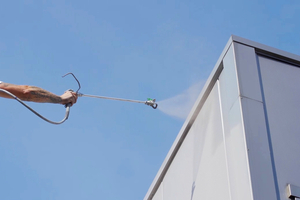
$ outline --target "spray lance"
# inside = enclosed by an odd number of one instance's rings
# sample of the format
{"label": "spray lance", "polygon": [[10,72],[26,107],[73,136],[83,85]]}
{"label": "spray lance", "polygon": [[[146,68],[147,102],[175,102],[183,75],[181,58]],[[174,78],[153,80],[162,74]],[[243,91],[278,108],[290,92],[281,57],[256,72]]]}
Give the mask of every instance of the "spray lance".
{"label": "spray lance", "polygon": [[[64,77],[68,75],[72,75],[77,82],[79,87],[76,92],[77,96],[80,97],[87,97],[104,99],[120,101],[123,101],[137,103],[142,103],[146,105],[150,106],[154,109],[156,109],[158,106],[155,99],[147,98],[147,100],[145,101],[134,100],[128,99],[118,98],[102,96],[92,95],[85,94],[79,93],[79,91],[81,87],[80,83],[73,73],[68,73],[63,76]],[[57,124],[55,125],[61,124],[67,120],[69,116],[71,104],[67,104],[65,105],[66,109],[65,117],[60,121],[58,122],[52,121],[48,119],[41,115],[25,103],[20,99],[13,94],[3,89],[0,89],[0,91],[5,93],[9,95],[31,111],[39,117],[44,120],[52,124]],[[69,91],[73,91],[72,92],[74,91],[70,89]]]}
{"label": "spray lance", "polygon": [[150,106],[155,109],[156,109],[158,105],[157,104],[155,101],[157,100],[155,99],[147,98],[147,100],[146,101],[142,101],[136,100],[126,99],[110,97],[103,96],[91,95],[86,94],[78,93],[78,97],[88,97],[104,99],[112,100],[123,101],[137,103],[142,103]]}
{"label": "spray lance", "polygon": [[147,98],[147,100],[145,101],[134,100],[128,99],[118,98],[102,96],[92,95],[84,94],[77,92],[79,91],[81,87],[80,83],[73,73],[67,73],[67,74],[62,77],[66,77],[64,76],[71,74],[77,82],[79,87],[76,93],[78,96],[79,97],[88,97],[95,98],[106,99],[110,100],[123,101],[137,103],[142,103],[150,106],[154,109],[156,109],[158,105],[156,102],[156,99]]}

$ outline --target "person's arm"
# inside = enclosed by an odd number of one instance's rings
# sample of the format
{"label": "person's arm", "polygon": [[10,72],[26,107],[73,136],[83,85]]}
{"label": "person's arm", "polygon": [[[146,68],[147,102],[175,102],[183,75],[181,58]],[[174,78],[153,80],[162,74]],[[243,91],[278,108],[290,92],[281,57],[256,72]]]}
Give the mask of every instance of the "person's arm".
{"label": "person's arm", "polygon": [[[49,103],[66,104],[71,103],[72,105],[77,102],[77,97],[76,93],[68,91],[66,91],[63,95],[59,96],[41,88],[33,86],[21,85],[16,85],[2,82],[1,84],[0,82],[0,89],[4,89],[18,97],[20,99],[24,101],[29,101],[43,103]],[[6,94],[7,93],[0,92],[0,97],[11,98],[13,98],[12,97]]]}

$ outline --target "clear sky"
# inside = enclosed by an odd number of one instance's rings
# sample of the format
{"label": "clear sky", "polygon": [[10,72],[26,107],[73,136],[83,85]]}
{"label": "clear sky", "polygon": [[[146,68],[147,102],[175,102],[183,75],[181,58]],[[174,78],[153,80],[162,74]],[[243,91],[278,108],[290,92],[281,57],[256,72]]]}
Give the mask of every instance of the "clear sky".
{"label": "clear sky", "polygon": [[[126,0],[99,1],[57,0],[17,0],[15,1],[2,1],[0,7],[0,80],[8,83],[34,85],[41,87],[57,94],[61,94],[68,89],[77,89],[77,85],[71,76],[60,78],[66,73],[73,72],[82,84],[81,93],[142,100],[150,97],[162,101],[181,94],[191,86],[204,82],[208,77],[231,34],[242,37],[296,54],[300,55],[300,0],[272,1],[253,0],[249,1],[232,0],[148,1]],[[0,99],[1,126],[0,137],[0,199],[7,200],[80,200],[84,199],[127,200],[142,200],[181,127],[184,120],[168,115],[163,112],[141,104],[82,98],[72,107],[69,119],[62,125],[52,125],[42,121],[14,100]],[[64,117],[65,107],[58,105],[29,103],[32,107],[51,119],[60,120]],[[186,99],[178,104],[185,103]]]}

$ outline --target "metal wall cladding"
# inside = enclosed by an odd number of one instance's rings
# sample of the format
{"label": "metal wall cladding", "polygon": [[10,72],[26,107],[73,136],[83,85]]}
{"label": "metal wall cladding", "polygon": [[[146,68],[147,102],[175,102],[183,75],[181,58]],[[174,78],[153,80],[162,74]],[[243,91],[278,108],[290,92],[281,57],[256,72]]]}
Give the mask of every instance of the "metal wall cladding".
{"label": "metal wall cladding", "polygon": [[228,200],[288,200],[290,195],[287,191],[287,185],[291,184],[300,191],[300,99],[300,67],[300,57],[238,37],[232,36],[225,48],[213,71],[190,114],[178,135],[160,170],[150,188],[144,200],[204,200],[214,198]]}
{"label": "metal wall cladding", "polygon": [[300,68],[290,64],[286,64],[272,59],[259,56],[258,58],[261,71],[263,92],[266,110],[266,116],[268,123],[268,127],[270,135],[271,146],[274,159],[274,175],[276,179],[280,195],[280,199],[287,199],[285,189],[285,188],[289,182],[299,187],[300,185],[300,137],[300,91],[299,87],[300,83]]}

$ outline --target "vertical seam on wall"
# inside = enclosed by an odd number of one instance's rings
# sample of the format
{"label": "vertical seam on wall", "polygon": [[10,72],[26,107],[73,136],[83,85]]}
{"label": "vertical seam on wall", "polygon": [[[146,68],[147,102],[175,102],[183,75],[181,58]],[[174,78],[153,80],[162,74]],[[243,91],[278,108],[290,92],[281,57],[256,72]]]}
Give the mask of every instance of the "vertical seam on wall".
{"label": "vertical seam on wall", "polygon": [[269,123],[267,111],[265,97],[264,93],[264,89],[262,79],[261,68],[258,55],[256,55],[257,68],[258,68],[259,81],[260,85],[262,98],[263,104],[264,113],[266,125],[268,142],[269,146],[270,155],[272,168],[272,173],[273,175],[276,192],[277,200],[280,200],[279,188],[277,174],[275,163],[272,141],[271,136]]}
{"label": "vertical seam on wall", "polygon": [[234,42],[233,43],[233,55],[235,68],[236,78],[238,90],[238,97],[239,105],[241,113],[241,119],[243,134],[244,141],[245,147],[246,160],[247,164],[248,175],[248,179],[250,183],[249,185],[250,189],[251,199],[253,199],[253,192],[252,183],[250,167],[248,151],[247,141],[245,128],[243,111],[241,99],[241,94],[239,82],[239,77],[237,64],[236,57],[236,48]]}
{"label": "vertical seam on wall", "polygon": [[227,178],[229,193],[230,200],[232,199],[231,194],[231,189],[229,177],[229,171],[227,155],[225,134],[224,122],[222,102],[220,87],[220,83],[218,79],[217,81],[219,101],[220,111],[221,117],[222,131],[224,147],[225,153],[224,151],[225,157],[226,166]]}

